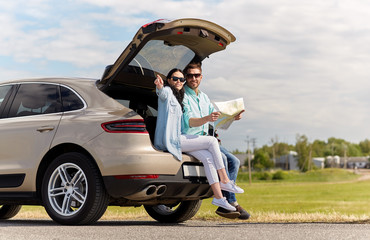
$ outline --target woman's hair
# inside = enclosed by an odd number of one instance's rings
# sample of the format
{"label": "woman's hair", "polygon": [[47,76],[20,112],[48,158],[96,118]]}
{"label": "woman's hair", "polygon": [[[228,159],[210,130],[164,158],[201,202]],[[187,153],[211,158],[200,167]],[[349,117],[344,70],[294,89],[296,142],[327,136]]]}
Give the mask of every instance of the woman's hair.
{"label": "woman's hair", "polygon": [[175,72],[179,72],[183,74],[184,75],[182,70],[175,68],[169,72],[167,76],[166,81],[164,81],[164,84],[165,86],[169,86],[172,90],[174,95],[178,101],[183,111],[184,111],[183,101],[184,97],[184,91],[185,93],[184,87],[179,90],[172,86],[168,83],[168,79],[170,79]]}

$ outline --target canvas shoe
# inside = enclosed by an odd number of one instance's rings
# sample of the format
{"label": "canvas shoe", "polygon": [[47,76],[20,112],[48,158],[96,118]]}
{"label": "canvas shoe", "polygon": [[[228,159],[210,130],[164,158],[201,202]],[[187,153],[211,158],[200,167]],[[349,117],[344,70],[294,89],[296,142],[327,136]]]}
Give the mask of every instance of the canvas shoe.
{"label": "canvas shoe", "polygon": [[236,208],[229,204],[226,199],[225,197],[219,199],[213,198],[212,203],[212,204],[223,208],[230,211],[236,211]]}
{"label": "canvas shoe", "polygon": [[234,193],[244,193],[244,190],[239,187],[235,184],[235,182],[230,180],[229,182],[225,184],[221,182],[220,183],[220,187],[222,190]]}
{"label": "canvas shoe", "polygon": [[238,210],[234,211],[230,211],[225,209],[221,207],[218,207],[217,211],[216,209],[216,214],[217,214],[222,217],[226,218],[231,219],[239,218],[241,215],[236,206],[236,209]]}

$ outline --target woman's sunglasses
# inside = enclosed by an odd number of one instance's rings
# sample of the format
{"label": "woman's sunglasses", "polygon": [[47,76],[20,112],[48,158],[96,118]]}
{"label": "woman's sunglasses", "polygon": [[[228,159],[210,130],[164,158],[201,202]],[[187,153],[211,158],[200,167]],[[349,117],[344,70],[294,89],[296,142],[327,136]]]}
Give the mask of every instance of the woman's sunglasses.
{"label": "woman's sunglasses", "polygon": [[186,81],[186,79],[185,78],[177,77],[173,76],[175,77],[172,77],[172,80],[176,82],[176,81],[180,80],[181,83],[182,81],[182,83]]}

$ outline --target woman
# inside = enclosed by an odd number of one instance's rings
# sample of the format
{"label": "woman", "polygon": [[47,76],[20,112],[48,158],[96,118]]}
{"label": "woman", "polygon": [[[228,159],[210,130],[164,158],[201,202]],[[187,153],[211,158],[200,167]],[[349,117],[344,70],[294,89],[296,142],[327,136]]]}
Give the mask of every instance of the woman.
{"label": "woman", "polygon": [[[178,160],[182,161],[182,151],[187,153],[198,159],[203,163],[208,181],[214,194],[214,198],[211,204],[221,207],[230,211],[236,211],[236,208],[229,204],[223,196],[221,190],[237,193],[243,193],[244,190],[235,185],[228,177],[223,162],[217,139],[211,136],[181,135],[182,102],[184,95],[184,91],[183,87],[185,80],[183,72],[179,69],[172,69],[169,73],[165,82],[158,74],[155,82],[158,99],[158,115],[154,141],[155,147],[161,150],[167,150],[175,156]],[[220,177],[220,183],[218,177]]]}

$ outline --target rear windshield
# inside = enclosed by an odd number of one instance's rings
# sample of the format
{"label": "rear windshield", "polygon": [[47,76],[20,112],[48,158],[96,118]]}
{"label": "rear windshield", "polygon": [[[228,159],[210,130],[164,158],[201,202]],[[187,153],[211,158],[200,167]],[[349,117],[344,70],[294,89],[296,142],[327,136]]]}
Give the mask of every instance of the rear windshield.
{"label": "rear windshield", "polygon": [[188,63],[192,60],[195,55],[193,51],[186,47],[181,45],[171,45],[162,40],[151,40],[143,47],[137,55],[131,62],[129,65],[136,68],[138,72],[136,73],[148,76],[152,75],[154,76],[155,72],[162,74],[166,76],[169,71],[174,68],[184,69]]}

